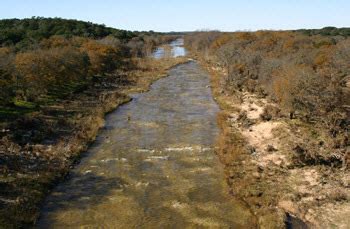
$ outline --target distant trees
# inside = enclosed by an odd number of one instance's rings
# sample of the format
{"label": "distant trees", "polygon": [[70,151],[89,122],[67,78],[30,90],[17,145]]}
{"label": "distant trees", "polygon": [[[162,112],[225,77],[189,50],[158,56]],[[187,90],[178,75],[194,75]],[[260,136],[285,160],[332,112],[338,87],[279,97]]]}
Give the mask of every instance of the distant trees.
{"label": "distant trees", "polygon": [[4,104],[8,105],[11,104],[12,97],[14,96],[15,90],[15,81],[13,73],[14,71],[14,67],[12,63],[14,56],[13,52],[8,48],[0,48],[0,89],[1,87],[0,94],[0,104]]}
{"label": "distant trees", "polygon": [[160,36],[154,32],[134,32],[110,28],[88,22],[55,18],[45,18],[36,17],[29,19],[12,19],[0,20],[0,106],[14,105],[15,100],[22,100],[35,102],[54,91],[74,90],[74,84],[89,84],[94,76],[109,77],[122,67],[131,66],[123,64],[125,58],[136,58],[148,56],[160,43],[169,41],[176,38],[176,36]]}
{"label": "distant trees", "polygon": [[51,37],[57,35],[67,38],[70,38],[75,36],[93,39],[101,39],[107,36],[116,38],[122,42],[126,43],[135,37],[143,35],[154,36],[159,34],[152,32],[135,32],[124,30],[120,30],[89,22],[74,20],[70,20],[58,18],[51,18],[33,17],[26,19],[6,19],[0,20],[0,46],[5,46],[14,45],[19,50],[31,48],[43,40]]}
{"label": "distant trees", "polygon": [[54,36],[50,38],[43,40],[40,44],[38,49],[17,53],[14,59],[14,65],[17,82],[17,95],[20,99],[33,101],[37,99],[42,95],[47,93],[53,88],[58,88],[61,86],[76,82],[88,82],[93,76],[98,75],[103,76],[116,70],[120,65],[125,53],[121,53],[118,40],[113,38],[113,40],[107,39],[97,41],[85,38],[76,37],[69,39],[58,36]]}
{"label": "distant trees", "polygon": [[[306,36],[298,32],[281,32],[259,31],[257,32],[217,33],[209,32],[195,33],[186,37],[185,41],[187,46],[208,60],[215,62],[225,68],[228,73],[225,86],[228,87],[256,92],[263,92],[282,105],[285,110],[299,112],[311,119],[320,120],[337,112],[347,113],[344,107],[349,106],[349,99],[346,99],[341,84],[345,76],[350,75],[350,40],[344,36],[321,36],[319,32],[312,36]],[[326,28],[321,31],[345,31],[344,29]]]}
{"label": "distant trees", "polygon": [[332,36],[350,36],[350,28],[339,28],[328,26],[330,27],[325,27],[321,29],[305,29],[295,30],[295,31],[303,33],[303,34],[311,36],[311,35],[315,35]]}
{"label": "distant trees", "polygon": [[18,80],[18,93],[22,98],[24,100],[35,101],[39,96],[47,93],[52,88],[78,81],[85,81],[88,76],[89,59],[86,53],[80,51],[80,50],[67,47],[57,48],[43,50],[38,50],[17,54],[15,60],[15,67]]}
{"label": "distant trees", "polygon": [[187,45],[192,47],[203,54],[207,57],[208,57],[209,53],[209,49],[213,42],[220,36],[220,32],[216,31],[207,31],[209,32],[205,32],[201,33],[202,32],[195,33],[194,32],[195,36],[187,36],[185,37]]}
{"label": "distant trees", "polygon": [[121,57],[119,54],[118,49],[112,46],[102,44],[92,40],[90,40],[83,43],[80,49],[81,50],[87,53],[90,61],[90,67],[89,72],[91,75],[95,75],[109,73],[115,70],[116,68],[120,63]]}
{"label": "distant trees", "polygon": [[131,56],[136,57],[141,57],[143,55],[142,51],[144,43],[142,39],[143,38],[138,37],[134,37],[127,43],[127,47],[129,48]]}
{"label": "distant trees", "polygon": [[[350,41],[347,33],[350,29],[338,29],[330,27],[320,30],[314,30],[291,32],[293,31],[269,31],[247,32],[225,33],[215,34],[203,32],[186,35],[185,45],[194,52],[216,66],[222,67],[225,71],[221,86],[224,93],[235,93],[239,91],[249,91],[268,98],[278,104],[279,115],[299,119],[298,124],[304,128],[302,135],[306,143],[302,149],[306,155],[312,155],[312,164],[318,163],[328,165],[333,165],[335,160],[344,163],[347,156],[350,143]],[[262,117],[268,120],[272,118],[265,111]],[[306,164],[311,163],[301,157]],[[334,154],[339,159],[334,159]]]}

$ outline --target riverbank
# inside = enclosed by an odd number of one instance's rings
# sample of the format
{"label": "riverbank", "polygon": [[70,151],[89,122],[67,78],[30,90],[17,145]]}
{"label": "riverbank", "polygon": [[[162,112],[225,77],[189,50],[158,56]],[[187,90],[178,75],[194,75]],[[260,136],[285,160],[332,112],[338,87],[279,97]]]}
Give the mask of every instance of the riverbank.
{"label": "riverbank", "polygon": [[266,99],[244,91],[236,91],[229,93],[223,89],[224,78],[227,73],[214,63],[207,62],[198,58],[210,73],[213,92],[215,99],[222,110],[218,117],[218,122],[222,133],[219,138],[217,154],[225,167],[225,173],[232,195],[246,202],[257,216],[261,228],[283,228],[287,225],[315,228],[347,228],[349,224],[350,207],[349,196],[349,171],[345,164],[342,168],[324,164],[305,164],[300,155],[304,144],[308,144],[308,139],[312,139],[315,134],[325,136],[324,131],[305,124],[302,120],[290,118],[280,114],[277,105]]}
{"label": "riverbank", "polygon": [[[71,95],[35,112],[26,115],[12,123],[2,131],[1,136],[0,152],[1,156],[0,163],[0,227],[9,228],[14,228],[30,226],[34,224],[39,214],[40,203],[53,186],[67,175],[74,164],[78,162],[83,153],[95,138],[99,130],[104,124],[104,115],[130,100],[129,94],[148,90],[151,83],[167,75],[168,70],[174,66],[187,61],[183,56],[178,58],[169,58],[158,60],[151,58],[134,59],[131,64],[135,66],[131,70],[119,71],[102,79],[96,78],[95,83],[81,92]],[[19,143],[12,140],[9,135],[19,137]],[[38,139],[37,143],[31,140]]]}

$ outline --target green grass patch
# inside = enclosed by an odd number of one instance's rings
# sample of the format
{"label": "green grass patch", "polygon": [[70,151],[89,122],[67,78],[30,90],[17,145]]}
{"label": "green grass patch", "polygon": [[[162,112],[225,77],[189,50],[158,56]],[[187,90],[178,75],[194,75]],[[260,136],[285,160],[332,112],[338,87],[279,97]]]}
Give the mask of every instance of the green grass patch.
{"label": "green grass patch", "polygon": [[17,101],[14,101],[15,106],[19,108],[29,109],[33,109],[35,108],[37,104],[33,102],[24,101],[20,100],[15,100]]}

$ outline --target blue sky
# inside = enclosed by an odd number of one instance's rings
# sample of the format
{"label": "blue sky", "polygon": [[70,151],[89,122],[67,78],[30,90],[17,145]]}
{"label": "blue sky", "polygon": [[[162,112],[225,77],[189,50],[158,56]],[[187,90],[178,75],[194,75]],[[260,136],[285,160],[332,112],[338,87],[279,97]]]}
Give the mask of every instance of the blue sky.
{"label": "blue sky", "polygon": [[10,0],[0,0],[0,18],[23,18],[35,16],[70,18],[94,22],[117,28],[133,30],[178,31],[184,31],[204,29],[216,29],[224,31],[270,29],[320,28],[325,26],[350,27],[350,0],[234,0],[113,0]]}

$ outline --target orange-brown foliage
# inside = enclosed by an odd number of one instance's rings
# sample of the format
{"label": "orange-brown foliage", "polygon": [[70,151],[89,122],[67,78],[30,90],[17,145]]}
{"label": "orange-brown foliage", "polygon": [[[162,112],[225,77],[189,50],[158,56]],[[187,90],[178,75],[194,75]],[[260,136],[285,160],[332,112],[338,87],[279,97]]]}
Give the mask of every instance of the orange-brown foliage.
{"label": "orange-brown foliage", "polygon": [[215,40],[211,46],[211,48],[215,50],[229,42],[233,37],[231,36],[233,35],[227,34],[223,34],[216,39]]}

